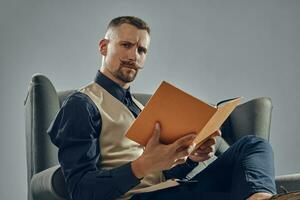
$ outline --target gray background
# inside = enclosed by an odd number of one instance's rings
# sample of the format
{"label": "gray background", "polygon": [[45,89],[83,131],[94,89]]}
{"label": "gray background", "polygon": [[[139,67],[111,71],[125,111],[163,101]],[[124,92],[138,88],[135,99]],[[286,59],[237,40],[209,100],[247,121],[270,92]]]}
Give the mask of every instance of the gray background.
{"label": "gray background", "polygon": [[152,26],[152,42],[145,68],[132,86],[132,91],[152,93],[162,80],[167,80],[197,97],[214,103],[222,99],[237,96],[245,96],[244,101],[261,96],[271,96],[274,105],[271,132],[271,140],[275,153],[276,175],[300,172],[300,159],[299,152],[300,136],[298,127],[300,116],[299,94],[300,58],[300,1],[285,0],[221,1],[210,0],[204,1],[176,1],[172,0],[158,1],[87,1],[55,0],[43,1],[1,0],[0,9],[0,65],[1,69],[0,88],[1,92],[0,117],[0,154],[1,158],[0,171],[0,199],[26,199],[26,165],[23,103],[32,74],[39,72],[48,76],[59,90],[81,87],[92,80],[101,61],[97,51],[97,41],[103,36],[106,25],[111,18],[121,15],[136,15],[146,20]]}

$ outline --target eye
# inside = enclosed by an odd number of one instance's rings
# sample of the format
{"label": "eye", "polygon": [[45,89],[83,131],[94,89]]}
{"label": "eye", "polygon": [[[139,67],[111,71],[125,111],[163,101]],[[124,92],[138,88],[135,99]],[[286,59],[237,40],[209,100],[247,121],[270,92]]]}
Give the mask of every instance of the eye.
{"label": "eye", "polygon": [[145,48],[141,47],[138,48],[138,53],[141,54],[143,53],[144,54],[148,53],[147,52],[147,50]]}
{"label": "eye", "polygon": [[122,46],[128,49],[129,48],[133,45],[130,43],[123,43]]}

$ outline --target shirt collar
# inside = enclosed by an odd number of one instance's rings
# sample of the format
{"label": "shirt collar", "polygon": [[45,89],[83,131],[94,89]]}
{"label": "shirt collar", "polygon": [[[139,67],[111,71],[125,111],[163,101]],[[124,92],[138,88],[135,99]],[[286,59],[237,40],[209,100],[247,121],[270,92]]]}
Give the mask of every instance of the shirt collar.
{"label": "shirt collar", "polygon": [[127,89],[122,88],[122,87],[110,79],[101,72],[98,70],[94,81],[101,86],[113,96],[122,102],[124,102],[126,98],[131,98],[130,91],[130,87]]}

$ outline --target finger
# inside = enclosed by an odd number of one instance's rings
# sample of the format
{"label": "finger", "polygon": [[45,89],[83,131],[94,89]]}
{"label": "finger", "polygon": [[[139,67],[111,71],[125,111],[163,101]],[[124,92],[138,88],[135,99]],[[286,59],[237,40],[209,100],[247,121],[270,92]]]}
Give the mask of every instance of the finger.
{"label": "finger", "polygon": [[216,138],[211,138],[207,140],[198,148],[197,149],[201,148],[199,149],[206,149],[208,147],[216,144]]}
{"label": "finger", "polygon": [[173,163],[172,167],[178,165],[178,164],[182,164],[185,163],[188,157],[187,155],[186,157],[179,159],[175,160],[174,165]]}
{"label": "finger", "polygon": [[175,160],[179,159],[183,159],[183,158],[188,156],[189,154],[189,153],[185,148],[185,150],[178,152],[175,153],[173,159]]}
{"label": "finger", "polygon": [[179,152],[184,150],[187,150],[188,148],[188,146],[182,146],[178,148],[177,147],[176,152]]}
{"label": "finger", "polygon": [[214,153],[215,152],[205,153],[200,153],[194,152],[194,153],[189,155],[188,157],[191,158],[196,159],[196,158],[200,159],[213,157]]}
{"label": "finger", "polygon": [[199,143],[194,149],[194,150],[199,149],[204,149],[210,146],[215,145],[217,141],[215,137],[210,137],[207,139],[202,143]]}
{"label": "finger", "polygon": [[203,153],[207,153],[214,152],[215,148],[215,145],[213,145],[208,147],[204,149],[202,149],[198,148],[198,149],[193,152],[195,153],[199,153],[197,154]]}
{"label": "finger", "polygon": [[182,137],[176,140],[172,145],[177,149],[184,146],[187,146],[195,139],[196,135],[197,134],[189,134],[187,135]]}
{"label": "finger", "polygon": [[193,156],[202,157],[208,156],[212,156],[213,154],[213,152],[205,153],[207,152],[195,152],[189,156]]}
{"label": "finger", "polygon": [[194,161],[197,162],[199,162],[207,160],[213,156],[208,155],[210,154],[206,154],[204,155],[196,155],[198,156],[193,155],[189,155],[189,158]]}
{"label": "finger", "polygon": [[213,133],[212,136],[213,137],[221,136],[221,130],[218,129],[218,130]]}
{"label": "finger", "polygon": [[160,133],[160,123],[158,122],[156,122],[153,130],[153,133],[147,144],[148,146],[148,144],[159,143]]}

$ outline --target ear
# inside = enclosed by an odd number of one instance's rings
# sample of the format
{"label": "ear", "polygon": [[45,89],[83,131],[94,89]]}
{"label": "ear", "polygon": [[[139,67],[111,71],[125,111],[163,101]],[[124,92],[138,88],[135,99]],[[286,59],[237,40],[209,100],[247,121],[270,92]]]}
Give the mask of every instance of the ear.
{"label": "ear", "polygon": [[101,55],[106,56],[107,54],[108,41],[109,42],[107,39],[101,39],[99,42],[99,53],[100,51]]}

